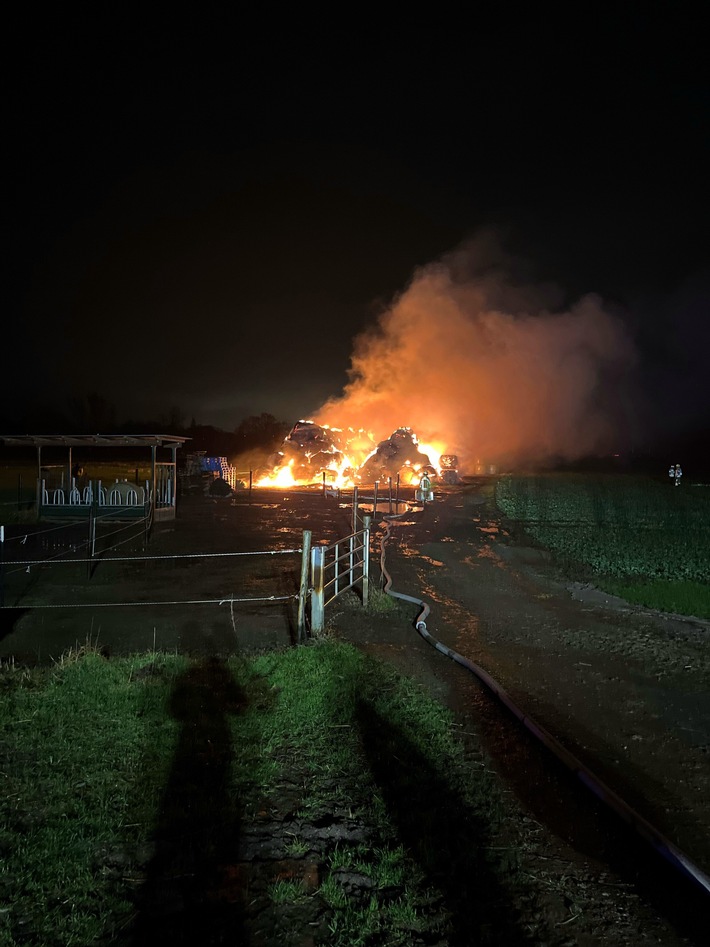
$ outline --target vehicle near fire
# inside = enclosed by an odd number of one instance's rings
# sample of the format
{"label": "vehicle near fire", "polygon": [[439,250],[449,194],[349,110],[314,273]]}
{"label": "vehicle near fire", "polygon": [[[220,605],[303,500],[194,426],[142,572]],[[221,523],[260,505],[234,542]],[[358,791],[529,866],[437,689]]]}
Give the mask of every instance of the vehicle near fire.
{"label": "vehicle near fire", "polygon": [[443,454],[440,457],[441,477],[442,483],[455,484],[459,482],[459,472],[458,474],[459,461],[457,456],[452,454]]}

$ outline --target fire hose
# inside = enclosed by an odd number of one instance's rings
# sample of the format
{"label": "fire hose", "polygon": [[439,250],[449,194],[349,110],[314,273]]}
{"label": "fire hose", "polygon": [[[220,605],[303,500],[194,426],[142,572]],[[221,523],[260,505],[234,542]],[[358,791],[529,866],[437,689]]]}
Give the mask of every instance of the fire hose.
{"label": "fire hose", "polygon": [[706,894],[710,894],[710,877],[697,866],[679,849],[599,778],[543,727],[516,705],[503,687],[481,667],[438,641],[427,629],[426,620],[431,612],[429,606],[419,598],[392,590],[392,579],[385,566],[385,545],[391,534],[391,522],[404,513],[385,517],[386,529],[380,542],[380,568],[386,581],[383,590],[389,596],[419,606],[421,610],[414,621],[414,627],[421,636],[438,651],[473,673],[526,728],[531,734],[560,760],[595,796],[629,825],[676,869],[693,882]]}

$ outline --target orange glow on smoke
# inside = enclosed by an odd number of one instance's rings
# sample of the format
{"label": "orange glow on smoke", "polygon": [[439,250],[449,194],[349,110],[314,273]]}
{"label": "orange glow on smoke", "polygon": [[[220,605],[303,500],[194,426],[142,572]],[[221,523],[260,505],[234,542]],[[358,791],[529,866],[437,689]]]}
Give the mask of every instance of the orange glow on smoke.
{"label": "orange glow on smoke", "polygon": [[559,287],[526,285],[520,281],[520,262],[507,260],[494,239],[479,239],[415,273],[408,287],[397,296],[375,325],[355,339],[348,382],[342,394],[312,413],[331,446],[300,444],[306,463],[284,457],[257,485],[284,485],[327,482],[340,486],[372,481],[386,468],[378,462],[378,449],[399,431],[412,431],[414,437],[396,469],[402,481],[419,482],[421,468],[428,464],[440,473],[441,454],[456,455],[463,474],[563,459],[567,460],[617,450],[619,431],[626,422],[625,406],[632,410],[633,394],[629,379],[636,355],[623,321],[596,296],[589,295],[564,306],[565,293]]}

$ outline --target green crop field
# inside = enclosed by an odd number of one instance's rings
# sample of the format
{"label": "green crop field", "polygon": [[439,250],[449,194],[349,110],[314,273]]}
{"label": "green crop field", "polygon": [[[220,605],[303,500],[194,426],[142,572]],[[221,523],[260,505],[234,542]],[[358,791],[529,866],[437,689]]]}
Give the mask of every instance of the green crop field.
{"label": "green crop field", "polygon": [[505,476],[496,483],[496,501],[498,508],[538,543],[549,549],[567,574],[589,581],[632,602],[672,612],[710,618],[710,485],[686,483],[677,489],[670,483],[646,478],[616,475],[551,474],[534,476]]}

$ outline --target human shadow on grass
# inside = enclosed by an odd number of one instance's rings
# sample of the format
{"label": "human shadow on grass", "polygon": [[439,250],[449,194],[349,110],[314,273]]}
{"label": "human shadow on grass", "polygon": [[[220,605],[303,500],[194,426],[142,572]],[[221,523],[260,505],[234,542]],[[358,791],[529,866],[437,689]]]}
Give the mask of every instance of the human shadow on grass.
{"label": "human shadow on grass", "polygon": [[518,920],[515,906],[499,881],[500,873],[508,869],[502,864],[494,865],[494,853],[491,849],[490,832],[484,821],[414,745],[402,730],[391,725],[366,701],[358,701],[357,714],[361,740],[371,773],[379,788],[400,840],[424,873],[427,882],[442,893],[454,932],[448,943],[455,945],[486,944],[526,944],[532,943]]}
{"label": "human shadow on grass", "polygon": [[146,882],[138,898],[138,914],[131,939],[134,947],[161,944],[180,945],[243,944],[242,894],[239,870],[236,864],[241,820],[238,805],[229,792],[229,772],[234,753],[228,715],[239,713],[247,704],[246,696],[224,663],[213,657],[198,663],[178,678],[171,696],[170,712],[182,725],[154,833],[155,853],[148,867]]}

